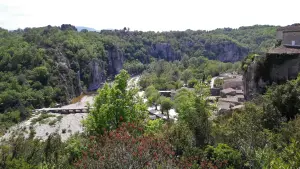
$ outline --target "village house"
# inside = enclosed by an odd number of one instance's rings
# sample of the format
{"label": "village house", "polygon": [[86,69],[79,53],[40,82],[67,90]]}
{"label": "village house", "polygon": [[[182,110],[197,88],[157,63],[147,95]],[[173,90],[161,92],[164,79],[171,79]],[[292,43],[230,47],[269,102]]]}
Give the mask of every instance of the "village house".
{"label": "village house", "polygon": [[276,37],[278,41],[279,41],[282,46],[289,48],[300,48],[300,24],[294,24],[290,26],[282,27],[278,28],[277,31]]}
{"label": "village house", "polygon": [[269,79],[272,79],[272,82],[279,84],[291,79],[295,79],[300,71],[300,58],[299,60],[300,54],[300,24],[294,24],[292,25],[278,28],[276,37],[278,43],[275,48],[274,48],[270,50],[266,53],[267,58],[265,63],[271,68],[268,72],[269,72]]}

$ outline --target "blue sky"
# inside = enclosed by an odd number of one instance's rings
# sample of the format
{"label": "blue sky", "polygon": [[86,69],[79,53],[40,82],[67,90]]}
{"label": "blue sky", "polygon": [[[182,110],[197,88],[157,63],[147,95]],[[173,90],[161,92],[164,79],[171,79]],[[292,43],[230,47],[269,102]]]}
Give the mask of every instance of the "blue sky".
{"label": "blue sky", "polygon": [[49,25],[54,25],[58,26],[65,23],[69,23],[73,25],[91,27],[99,30],[108,28],[121,29],[128,26],[131,30],[139,30],[146,31],[150,30],[157,31],[180,30],[192,29],[193,30],[208,30],[227,27],[237,28],[241,26],[248,26],[258,24],[281,25],[282,26],[300,22],[300,18],[298,12],[300,9],[300,0],[288,0],[284,1],[274,0],[182,0],[46,0],[0,0],[0,27],[12,30],[13,29],[29,27],[37,27]]}

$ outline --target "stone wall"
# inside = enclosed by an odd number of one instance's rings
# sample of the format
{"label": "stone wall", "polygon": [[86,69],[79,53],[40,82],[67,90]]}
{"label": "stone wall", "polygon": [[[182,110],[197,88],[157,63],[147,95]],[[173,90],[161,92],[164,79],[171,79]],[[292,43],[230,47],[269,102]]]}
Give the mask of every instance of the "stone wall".
{"label": "stone wall", "polygon": [[259,56],[255,58],[253,62],[249,65],[247,69],[244,73],[243,79],[244,91],[246,100],[250,100],[252,98],[257,94],[261,94],[265,92],[268,85],[277,84],[282,84],[289,80],[297,78],[300,71],[300,55],[298,54],[289,55],[285,54],[268,54],[264,56]]}
{"label": "stone wall", "polygon": [[283,37],[283,38],[282,44],[285,45],[292,45],[292,41],[295,41],[295,45],[300,45],[300,32],[284,32]]}

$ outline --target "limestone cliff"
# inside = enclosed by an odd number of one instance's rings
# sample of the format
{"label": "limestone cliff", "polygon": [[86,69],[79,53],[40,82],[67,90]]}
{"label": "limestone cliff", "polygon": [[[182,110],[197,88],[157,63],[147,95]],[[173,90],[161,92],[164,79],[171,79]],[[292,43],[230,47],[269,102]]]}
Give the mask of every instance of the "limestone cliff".
{"label": "limestone cliff", "polygon": [[[257,63],[257,59],[255,58],[250,64],[249,62],[247,66],[244,70],[243,79],[244,93],[246,101],[247,100],[251,100],[249,99],[253,98],[256,93],[260,93],[259,90],[260,89],[265,87],[265,85],[258,85],[259,81],[261,82],[262,81],[259,74],[258,74],[257,70],[258,65]],[[244,65],[243,65],[244,67],[246,66]]]}
{"label": "limestone cliff", "polygon": [[263,56],[257,56],[253,59],[251,63],[244,64],[244,74],[243,79],[245,94],[246,99],[250,99],[254,97],[255,94],[260,94],[265,92],[268,85],[285,83],[288,80],[295,79],[300,71],[300,55],[298,54],[289,55],[285,54],[267,54]]}
{"label": "limestone cliff", "polygon": [[[98,89],[105,82],[108,77],[112,77],[118,73],[123,68],[124,58],[123,52],[116,46],[110,47],[112,48],[105,49],[105,57],[97,57],[90,60],[83,61],[79,62],[78,60],[68,58],[66,54],[60,51],[60,49],[56,49],[55,54],[55,60],[54,65],[57,72],[57,78],[51,80],[52,83],[57,84],[62,91],[65,95],[65,100],[69,100],[79,95],[83,91],[93,91]],[[87,88],[83,89],[85,85]]]}
{"label": "limestone cliff", "polygon": [[105,82],[106,78],[105,63],[100,60],[96,59],[95,59],[91,61],[88,66],[90,71],[89,77],[90,75],[90,80],[88,86],[88,90],[96,90],[100,87],[103,82]]}
{"label": "limestone cliff", "polygon": [[205,45],[205,49],[206,51],[205,55],[214,55],[210,57],[212,57],[223,62],[234,62],[242,60],[245,57],[249,54],[249,49],[239,46],[236,44],[232,42],[225,42],[223,43],[206,43]]}
{"label": "limestone cliff", "polygon": [[95,59],[90,62],[89,65],[90,78],[88,86],[88,90],[95,90],[99,88],[106,80],[108,77],[113,76],[119,73],[122,68],[123,68],[124,58],[123,52],[116,46],[115,46],[108,48],[106,51],[106,56],[107,60],[106,62],[100,59]]}
{"label": "limestone cliff", "polygon": [[170,45],[172,44],[166,43],[156,43],[158,44],[153,44],[152,47],[149,52],[150,54],[151,55],[157,57],[159,59],[163,59],[168,61],[181,60],[181,58],[180,53],[174,51],[174,48]]}
{"label": "limestone cliff", "polygon": [[[228,41],[227,42],[217,43],[207,42],[203,41],[199,41],[199,44],[194,43],[190,42],[188,43],[180,44],[180,46],[185,46],[182,48],[191,48],[189,49],[197,48],[201,48],[201,50],[204,50],[203,55],[209,57],[209,58],[219,60],[223,62],[234,62],[242,60],[245,57],[249,54],[249,49],[238,45],[236,43]],[[163,59],[169,61],[180,60],[182,56],[182,53],[186,53],[183,51],[174,51],[175,47],[173,46],[169,43],[155,43],[157,44],[153,44],[149,51],[150,55],[155,57],[159,59]]]}
{"label": "limestone cliff", "polygon": [[124,58],[123,52],[117,47],[116,46],[107,50],[108,66],[108,75],[115,75],[119,73],[119,71],[123,68]]}
{"label": "limestone cliff", "polygon": [[56,62],[54,62],[55,72],[53,73],[58,75],[50,78],[51,83],[56,84],[60,89],[62,93],[64,93],[66,98],[61,98],[61,100],[68,100],[77,96],[80,95],[80,94],[82,90],[80,82],[80,74],[71,68],[72,66],[69,59],[61,52],[59,50],[55,51],[55,56]]}

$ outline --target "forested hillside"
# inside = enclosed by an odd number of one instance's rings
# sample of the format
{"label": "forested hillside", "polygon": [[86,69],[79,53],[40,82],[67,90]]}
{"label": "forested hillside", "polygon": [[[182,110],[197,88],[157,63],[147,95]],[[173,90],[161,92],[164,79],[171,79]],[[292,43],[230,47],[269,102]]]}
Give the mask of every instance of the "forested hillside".
{"label": "forested hillside", "polygon": [[[223,72],[246,71],[259,55],[252,54],[245,58],[241,66],[239,61],[248,53],[262,53],[275,43],[275,27],[269,26],[244,27],[237,29],[219,29],[207,32],[203,31],[161,32],[163,33],[130,31],[126,28],[114,31],[90,32],[82,29],[80,33],[72,25],[63,25],[59,27],[49,27],[10,31],[0,29],[0,134],[7,132],[11,137],[0,141],[0,168],[38,169],[43,168],[163,168],[216,169],[239,168],[243,169],[262,168],[278,168],[292,169],[300,167],[300,122],[299,117],[300,109],[300,77],[279,85],[268,86],[264,94],[256,96],[242,107],[223,114],[216,114],[216,103],[209,100],[210,89],[207,83],[211,77]],[[65,103],[82,92],[97,89],[104,81],[114,79],[114,83],[106,84],[99,89],[95,101],[85,119],[81,118],[84,131],[80,134],[75,132],[66,142],[61,141],[62,135],[71,132],[63,128],[50,134],[44,130],[48,138],[44,141],[39,139],[36,135],[33,125],[39,125],[43,123],[56,124],[64,115],[46,122],[54,114],[42,113],[31,121],[29,126],[22,126],[18,132],[7,130],[9,126],[30,116],[30,111],[35,108],[53,106],[57,103]],[[167,115],[166,119],[151,120],[147,110],[148,105],[158,108]],[[136,77],[145,97],[141,98],[137,88],[128,87],[129,76],[141,73],[141,77]],[[170,90],[177,89],[172,97],[161,96],[158,90]],[[169,118],[171,107],[177,114],[176,122]],[[182,87],[184,83],[188,87]]]}
{"label": "forested hillside", "polygon": [[186,69],[188,61],[194,65],[193,72],[205,72],[206,77],[210,75],[212,76],[220,71],[217,61],[211,62],[205,61],[200,70],[196,69],[197,65],[196,61],[203,63],[203,57],[210,59],[230,62],[239,61],[250,52],[264,52],[269,47],[273,45],[275,34],[275,26],[262,26],[242,27],[238,29],[219,29],[212,31],[194,31],[190,30],[184,31],[160,32],[148,32],[130,31],[127,27],[121,30],[94,32],[89,32],[84,29],[78,32],[74,26],[68,25],[63,25],[60,27],[54,27],[50,26],[39,28],[27,28],[23,30],[8,31],[0,28],[0,114],[1,125],[7,126],[7,123],[14,123],[26,118],[29,114],[30,109],[36,108],[53,106],[57,103],[66,103],[72,98],[79,95],[82,91],[93,90],[97,89],[106,79],[111,78],[123,68],[129,71],[130,74],[136,74],[140,73],[147,68],[147,64],[161,58],[167,61],[184,60]]}

